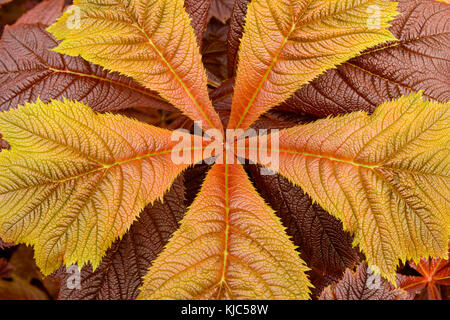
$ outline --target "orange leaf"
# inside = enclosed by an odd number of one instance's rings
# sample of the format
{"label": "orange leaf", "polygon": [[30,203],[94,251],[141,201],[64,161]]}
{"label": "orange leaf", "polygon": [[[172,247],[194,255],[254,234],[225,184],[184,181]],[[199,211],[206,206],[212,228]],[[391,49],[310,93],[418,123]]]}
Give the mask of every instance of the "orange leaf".
{"label": "orange leaf", "polygon": [[[99,264],[106,251],[117,237],[122,237],[145,206],[162,197],[173,181],[190,163],[176,164],[172,161],[172,153],[178,144],[172,140],[172,131],[150,126],[122,116],[107,114],[95,114],[91,108],[81,103],[64,100],[45,104],[41,101],[0,113],[0,130],[12,149],[0,151],[0,204],[8,204],[0,206],[0,238],[6,241],[33,245],[37,264],[46,275],[57,269],[61,263],[83,265],[90,261],[95,269]],[[187,141],[191,137],[186,134]]]}
{"label": "orange leaf", "polygon": [[378,267],[381,274],[394,283],[396,266],[399,260],[416,259],[429,256],[446,257],[450,225],[450,170],[448,149],[450,145],[450,104],[424,101],[421,94],[413,94],[395,101],[383,103],[371,116],[364,112],[356,112],[341,117],[324,119],[305,125],[279,131],[279,148],[270,151],[279,153],[279,172],[305,191],[327,211],[343,221],[344,228],[355,235],[355,244],[359,244],[370,265]]}
{"label": "orange leaf", "polygon": [[243,37],[241,43],[232,111],[228,128],[233,129],[246,129],[263,113],[284,101],[302,86],[327,70],[359,54],[362,50],[396,38],[387,30],[388,23],[396,14],[396,3],[388,0],[303,0],[299,1],[283,0],[254,0],[249,3]]}
{"label": "orange leaf", "polygon": [[182,221],[180,229],[176,232],[163,252],[156,260],[145,278],[139,299],[309,299],[309,281],[304,273],[307,269],[295,250],[278,218],[257,194],[241,165],[221,165],[215,164],[208,174],[200,192]]}
{"label": "orange leaf", "polygon": [[62,17],[47,30],[62,41],[54,51],[72,56],[80,56],[93,63],[129,76],[150,89],[155,91],[194,120],[202,121],[204,129],[215,128],[221,130],[222,125],[208,97],[206,72],[201,62],[201,57],[194,32],[190,24],[190,19],[184,8],[184,0],[158,0],[150,2],[138,0],[130,4],[109,0],[74,0],[75,9],[64,13]]}

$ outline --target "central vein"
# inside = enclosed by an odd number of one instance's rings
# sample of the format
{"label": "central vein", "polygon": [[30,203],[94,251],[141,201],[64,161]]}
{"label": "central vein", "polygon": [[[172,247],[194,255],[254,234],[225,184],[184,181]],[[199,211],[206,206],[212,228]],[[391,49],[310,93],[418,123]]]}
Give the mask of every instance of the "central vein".
{"label": "central vein", "polygon": [[93,173],[101,171],[106,171],[113,167],[122,165],[128,163],[148,158],[154,156],[169,154],[173,152],[186,151],[192,151],[198,149],[203,149],[203,147],[192,147],[190,148],[172,149],[168,150],[164,150],[160,151],[138,156],[133,158],[123,160],[108,164],[100,163],[101,166],[92,170],[85,172],[75,176],[69,177],[64,179],[54,180],[51,182],[60,183],[70,181],[75,179],[80,178]]}
{"label": "central vein", "polygon": [[284,37],[283,41],[280,46],[280,47],[275,54],[270,64],[263,77],[259,83],[257,88],[253,94],[246,107],[238,123],[235,128],[235,130],[239,129],[246,115],[249,111],[256,98],[261,90],[269,75],[278,59],[278,58],[289,39],[292,33],[295,29],[296,27],[296,23],[293,23],[291,28],[288,34]]}
{"label": "central vein", "polygon": [[174,76],[191,100],[207,122],[211,127],[211,128],[216,129],[214,125],[208,117],[200,105],[184,82],[179,76],[172,66],[167,60],[159,49],[153,41],[141,27],[135,23],[134,26],[147,38],[148,42],[154,51],[155,51],[166,66]]}

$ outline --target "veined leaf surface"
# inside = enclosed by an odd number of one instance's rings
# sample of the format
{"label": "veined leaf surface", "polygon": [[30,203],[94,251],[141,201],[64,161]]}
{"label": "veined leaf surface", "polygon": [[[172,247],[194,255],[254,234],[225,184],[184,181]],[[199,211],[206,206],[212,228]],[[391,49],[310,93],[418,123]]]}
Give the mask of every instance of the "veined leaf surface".
{"label": "veined leaf surface", "polygon": [[255,165],[248,167],[257,189],[261,195],[276,212],[287,229],[288,235],[292,236],[292,241],[298,247],[302,257],[309,267],[327,274],[340,276],[347,268],[351,268],[359,261],[357,252],[352,246],[352,237],[347,233],[343,231],[342,223],[324,210],[316,203],[312,203],[311,199],[303,191],[300,187],[294,186],[285,178],[277,174],[271,175],[262,175],[260,171],[261,167]]}
{"label": "veined leaf surface", "polygon": [[187,164],[175,165],[171,159],[171,152],[175,145],[171,140],[171,131],[150,126],[124,117],[107,114],[96,114],[85,104],[65,100],[64,102],[56,101],[46,104],[40,101],[5,112],[0,113],[0,131],[11,146],[11,150],[3,150],[0,155],[0,237],[6,241],[33,245],[37,264],[46,275],[57,269],[63,261],[67,265],[78,263],[80,267],[90,261],[95,269],[113,241],[124,234],[146,205],[161,197]]}
{"label": "veined leaf surface", "polygon": [[212,167],[205,180],[200,192],[182,221],[181,226],[162,253],[155,261],[145,279],[139,298],[144,299],[309,299],[309,281],[304,273],[307,269],[295,250],[278,218],[257,194],[241,165],[216,165]]}
{"label": "veined leaf surface", "polygon": [[56,38],[62,41],[54,51],[73,56],[81,55],[84,59],[113,71],[117,71],[133,78],[143,85],[155,91],[194,120],[202,121],[204,128],[222,128],[220,120],[208,98],[206,74],[201,62],[201,57],[194,32],[190,24],[190,19],[185,10],[183,0],[158,0],[150,2],[139,0],[75,0],[74,4],[79,8],[80,14],[79,28],[70,24],[72,12],[67,12],[54,24],[48,29]]}
{"label": "veined leaf surface", "polygon": [[397,260],[416,259],[428,256],[446,257],[450,225],[450,151],[450,103],[425,102],[419,93],[381,104],[370,117],[366,112],[356,112],[340,117],[320,120],[314,123],[280,131],[279,151],[280,163],[279,172],[304,190],[326,210],[343,221],[344,228],[355,235],[355,241],[365,254],[370,265],[378,267],[382,275],[394,283]]}
{"label": "veined leaf surface", "polygon": [[24,24],[42,24],[48,26],[55,22],[61,15],[63,11],[65,4],[65,0],[44,0],[28,11],[19,18],[13,25]]}
{"label": "veined leaf surface", "polygon": [[226,22],[230,17],[233,7],[235,1],[233,0],[212,0],[211,2],[211,6],[209,12],[209,18],[214,17],[216,18],[224,24],[226,23]]}
{"label": "veined leaf surface", "polygon": [[254,0],[249,3],[241,46],[239,50],[239,57],[235,90],[230,120],[228,127],[234,129],[247,129],[261,114],[285,100],[301,87],[325,71],[357,55],[362,50],[389,40],[395,40],[394,36],[387,30],[388,23],[396,14],[396,3],[388,0],[303,0],[299,1],[287,0]]}
{"label": "veined leaf surface", "polygon": [[435,0],[397,0],[399,15],[392,21],[392,25],[389,29],[398,40],[385,43],[366,50],[360,55],[327,72],[301,88],[293,96],[280,106],[283,110],[298,112],[304,112],[322,117],[362,110],[372,112],[379,105],[386,101],[396,99],[420,90],[426,98],[442,102],[450,101],[450,60],[449,56],[450,48],[450,5],[446,5]]}
{"label": "veined leaf surface", "polygon": [[211,3],[211,0],[184,0],[184,5],[187,12],[191,18],[191,24],[193,28],[196,35],[199,47],[202,47],[202,42],[203,38],[206,28],[208,20],[208,15]]}
{"label": "veined leaf surface", "polygon": [[426,288],[427,296],[429,300],[442,300],[442,296],[438,285],[450,285],[450,263],[448,259],[447,260],[440,258],[429,258],[425,259],[421,259],[417,264],[412,261],[408,262],[409,266],[418,272],[420,276],[408,276],[400,274],[397,275],[397,285],[408,292],[413,297],[419,292]]}
{"label": "veined leaf surface", "polygon": [[251,0],[236,0],[233,8],[230,20],[228,36],[227,37],[227,49],[228,69],[228,73],[229,77],[234,76],[237,59],[237,54],[239,49],[240,43],[242,36],[244,27],[248,4]]}
{"label": "veined leaf surface", "polygon": [[151,107],[159,109],[176,110],[155,92],[143,87],[128,77],[114,73],[110,73],[99,66],[94,65],[84,60],[80,57],[73,57],[49,51],[59,43],[45,30],[45,25],[37,24],[24,24],[10,27],[4,32],[0,46],[0,110],[4,111],[30,101],[35,101],[38,97],[45,102],[64,97],[68,99],[84,102],[97,112],[104,112],[136,107]]}

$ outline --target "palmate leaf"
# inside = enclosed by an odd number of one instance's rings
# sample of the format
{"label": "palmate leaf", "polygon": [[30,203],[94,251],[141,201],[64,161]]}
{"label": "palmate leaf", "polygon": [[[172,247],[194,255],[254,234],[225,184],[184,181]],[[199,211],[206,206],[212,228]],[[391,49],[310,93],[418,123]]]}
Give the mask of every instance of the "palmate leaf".
{"label": "palmate leaf", "polygon": [[[38,264],[45,273],[53,271],[61,262],[98,265],[112,242],[125,233],[147,203],[162,197],[177,175],[189,164],[175,165],[169,157],[174,145],[168,132],[121,117],[94,114],[88,107],[77,102],[53,102],[47,105],[38,103],[0,114],[0,130],[13,149],[0,152],[0,203],[7,204],[0,207],[0,238],[34,245]],[[367,253],[370,265],[377,265],[390,281],[399,259],[416,258],[425,255],[441,255],[449,234],[448,167],[449,124],[448,105],[422,102],[416,95],[383,105],[373,116],[358,113],[282,131],[280,172],[307,192],[327,210],[343,221],[344,228],[355,234],[355,242]],[[178,231],[147,274],[140,298],[309,298],[309,282],[304,273],[306,269],[279,220],[259,196],[240,165],[214,165]],[[247,128],[263,113],[323,72],[357,55],[362,50],[395,38],[385,29],[395,14],[396,3],[386,0],[253,0],[249,8],[230,123],[231,128]],[[80,55],[89,61],[133,77],[146,87],[155,90],[193,119],[202,121],[205,128],[223,128],[207,95],[206,78],[193,30],[182,0],[79,0],[74,2],[81,10],[81,28],[70,27],[71,13],[67,13],[50,29],[62,42],[55,51],[75,56]],[[381,18],[377,26],[369,27],[367,23],[373,18]],[[379,17],[371,16],[379,8]]]}
{"label": "palmate leaf", "polygon": [[79,102],[56,101],[46,104],[40,101],[5,112],[0,113],[0,131],[11,146],[11,150],[3,150],[0,155],[0,238],[6,241],[33,245],[37,264],[45,275],[57,269],[62,262],[68,265],[76,263],[81,267],[90,261],[95,269],[113,241],[124,234],[146,205],[161,197],[179,174],[188,164],[173,164],[171,153],[176,143],[171,141],[171,131],[154,127],[120,116],[95,114],[89,107]]}
{"label": "palmate leaf", "polygon": [[45,29],[45,25],[37,24],[12,26],[5,31],[0,42],[0,110],[4,111],[30,101],[35,101],[38,97],[45,102],[55,99],[65,98],[84,102],[97,112],[115,111],[127,108],[142,107],[149,107],[168,110],[176,110],[155,92],[141,86],[130,78],[115,73],[111,73],[78,57],[72,57],[49,51],[59,43]]}
{"label": "palmate leaf", "polygon": [[[387,30],[388,23],[397,14],[396,9],[397,4],[388,0],[303,0],[299,1],[285,0],[254,0],[249,3],[243,37],[241,42],[232,111],[228,127],[232,129],[246,129],[264,112],[284,101],[303,85],[307,83],[325,71],[357,55],[362,50],[396,38]],[[377,23],[373,25],[369,24],[374,18],[373,8],[377,8]]]}
{"label": "palmate leaf", "polygon": [[399,0],[398,10],[401,14],[396,17],[389,29],[398,40],[379,45],[364,51],[360,56],[345,62],[336,69],[330,70],[296,92],[293,96],[280,106],[283,110],[309,113],[320,116],[336,115],[361,110],[372,112],[377,106],[387,100],[392,100],[419,90],[423,90],[423,94],[426,98],[444,102],[450,101],[450,61],[448,53],[450,49],[450,5],[446,5],[433,0]]}
{"label": "palmate leaf", "polygon": [[[152,262],[161,251],[171,235],[179,227],[178,223],[185,213],[184,196],[185,189],[183,185],[183,175],[175,180],[170,190],[164,196],[163,201],[155,201],[154,205],[149,205],[141,212],[138,220],[134,222],[130,229],[121,239],[116,241],[107,252],[98,268],[93,272],[90,266],[85,266],[81,271],[81,288],[74,290],[65,285],[61,286],[58,298],[72,300],[126,300],[135,299],[139,293],[139,289],[142,285],[143,277],[147,272]],[[62,280],[64,285],[74,273],[68,272],[63,268],[62,272],[64,276]]]}
{"label": "palmate leaf", "polygon": [[355,235],[355,241],[365,254],[370,265],[378,267],[382,275],[392,282],[395,282],[395,270],[399,260],[414,259],[429,256],[446,257],[450,225],[450,161],[450,103],[424,102],[420,93],[382,104],[370,117],[364,112],[357,112],[333,119],[324,119],[317,122],[280,131],[279,151],[280,163],[279,172],[305,191],[327,211],[342,220],[345,229]]}
{"label": "palmate leaf", "polygon": [[273,212],[256,193],[242,166],[238,164],[228,165],[215,164],[209,172],[199,193],[181,223],[181,227],[174,235],[160,256],[156,259],[145,278],[139,299],[298,299],[307,299],[309,295],[309,281],[304,273],[307,269],[295,250],[279,220]]}
{"label": "palmate leaf", "polygon": [[72,56],[80,56],[93,63],[129,76],[150,89],[155,91],[194,120],[202,121],[205,129],[214,128],[221,129],[222,125],[208,98],[206,74],[201,62],[201,58],[195,35],[190,23],[190,19],[185,10],[183,0],[160,0],[149,2],[141,0],[75,0],[73,4],[79,7],[80,15],[80,28],[70,28],[68,21],[73,13],[67,12],[54,24],[48,29],[56,38],[62,41],[54,51]]}

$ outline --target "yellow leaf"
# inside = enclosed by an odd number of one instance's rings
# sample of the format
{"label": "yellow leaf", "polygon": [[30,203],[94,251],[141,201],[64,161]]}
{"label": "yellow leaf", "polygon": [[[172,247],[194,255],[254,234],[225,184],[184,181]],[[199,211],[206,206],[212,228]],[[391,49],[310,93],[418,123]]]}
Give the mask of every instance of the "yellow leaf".
{"label": "yellow leaf", "polygon": [[307,269],[295,250],[278,218],[257,194],[241,165],[216,165],[209,172],[200,192],[182,222],[180,227],[162,253],[156,260],[144,280],[144,284],[139,299],[308,299],[310,283],[304,273]]}
{"label": "yellow leaf", "polygon": [[397,13],[396,9],[397,3],[386,0],[254,0],[249,3],[243,37],[239,51],[239,61],[231,114],[228,129],[247,129],[263,113],[284,101],[304,85],[325,71],[358,55],[362,50],[396,38],[386,28]]}
{"label": "yellow leaf", "polygon": [[5,150],[0,153],[0,238],[16,243],[26,243],[34,246],[37,264],[45,274],[49,274],[64,262],[68,265],[78,263],[80,267],[90,261],[95,268],[113,241],[125,233],[145,205],[161,197],[178,175],[188,164],[175,165],[171,160],[171,152],[175,144],[171,139],[171,131],[150,126],[121,116],[108,114],[96,114],[83,103],[66,101],[54,101],[45,105],[41,100],[0,114],[0,131],[11,146],[11,150]]}
{"label": "yellow leaf", "polygon": [[126,1],[118,0],[74,0],[75,9],[66,11],[62,17],[47,30],[58,39],[63,40],[54,51],[72,56],[80,56],[93,63],[131,77],[143,85],[158,92],[166,99],[194,120],[202,121],[205,129],[213,128],[222,129],[222,124],[208,97],[206,72],[201,62],[201,57],[194,32],[190,24],[190,19],[184,8],[184,0],[155,0],[150,2],[141,0]]}
{"label": "yellow leaf", "polygon": [[341,117],[325,119],[309,124],[280,131],[279,150],[280,167],[278,171],[292,182],[300,186],[326,210],[343,221],[344,228],[355,235],[355,241],[365,254],[370,265],[395,284],[395,271],[399,260],[416,259],[429,256],[446,257],[450,226],[450,103],[424,101],[419,93],[381,104],[372,115],[362,112],[356,112]]}

